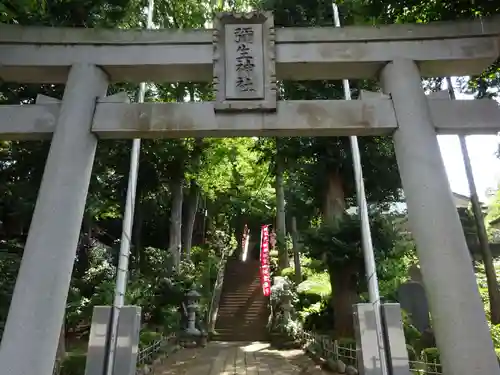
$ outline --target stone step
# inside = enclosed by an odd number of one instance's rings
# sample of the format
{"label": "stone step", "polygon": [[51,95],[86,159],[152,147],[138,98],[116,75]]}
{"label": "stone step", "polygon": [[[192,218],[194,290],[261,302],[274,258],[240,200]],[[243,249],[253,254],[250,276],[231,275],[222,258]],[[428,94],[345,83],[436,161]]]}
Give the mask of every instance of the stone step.
{"label": "stone step", "polygon": [[247,292],[239,291],[222,291],[223,295],[221,297],[222,299],[233,298],[240,298],[240,299],[244,298],[254,300],[262,300],[267,302],[268,298],[264,296],[260,290],[256,290]]}
{"label": "stone step", "polygon": [[221,303],[219,308],[219,312],[220,311],[231,309],[232,310],[240,308],[244,308],[250,311],[262,311],[267,310],[267,304],[249,304],[247,307],[246,303],[240,304],[242,303],[234,303],[228,302],[226,303]]}
{"label": "stone step", "polygon": [[267,306],[264,305],[256,307],[250,308],[244,306],[236,305],[224,305],[226,306],[221,306],[218,311],[218,314],[221,314],[223,312],[228,312],[232,311],[245,309],[244,313],[260,314],[267,313]]}
{"label": "stone step", "polygon": [[212,336],[212,341],[236,342],[263,342],[268,341],[268,335],[266,334],[256,335],[245,335],[225,334],[216,334]]}
{"label": "stone step", "polygon": [[268,312],[264,310],[260,311],[253,311],[246,313],[242,313],[237,309],[233,309],[235,310],[225,310],[220,312],[219,311],[217,316],[222,318],[226,318],[233,317],[237,312],[238,317],[245,318],[251,318],[264,316],[268,317]]}
{"label": "stone step", "polygon": [[242,262],[234,258],[228,260],[225,271],[224,280],[215,328],[216,334],[213,339],[223,341],[252,341],[267,340],[268,306],[268,298],[263,296],[261,287],[259,267],[259,261]]}
{"label": "stone step", "polygon": [[247,306],[239,304],[232,304],[228,303],[220,306],[218,312],[225,311],[242,309],[245,309],[245,311],[252,312],[262,313],[268,311],[267,306],[266,304],[250,306]]}
{"label": "stone step", "polygon": [[226,311],[224,312],[219,314],[218,312],[217,317],[220,322],[221,321],[231,320],[232,321],[238,322],[239,319],[241,321],[246,320],[253,320],[251,321],[260,320],[267,320],[269,314],[266,312],[265,314],[261,313],[257,313],[241,314],[240,312],[236,311]]}
{"label": "stone step", "polygon": [[268,312],[264,310],[258,311],[253,311],[241,314],[237,309],[229,310],[230,309],[227,310],[219,311],[217,316],[221,318],[229,318],[235,315],[236,311],[238,316],[238,317],[245,318],[249,318],[260,317],[265,316],[267,319],[268,313]]}
{"label": "stone step", "polygon": [[255,330],[256,332],[262,331],[266,331],[265,321],[242,322],[242,321],[232,323],[231,325],[229,321],[227,322],[219,322],[215,327],[215,329],[222,329],[228,331],[240,331],[242,332],[247,331],[251,332]]}
{"label": "stone step", "polygon": [[268,318],[267,316],[263,316],[257,315],[253,316],[249,316],[234,318],[234,314],[233,317],[229,316],[218,316],[217,323],[216,321],[216,326],[238,326],[252,324],[254,325],[267,324]]}
{"label": "stone step", "polygon": [[267,305],[263,304],[264,305],[260,305],[250,306],[250,307],[242,305],[236,304],[225,304],[221,306],[220,306],[218,310],[219,313],[223,311],[230,311],[240,309],[245,309],[246,312],[258,313],[262,313],[267,312]]}
{"label": "stone step", "polygon": [[268,304],[266,300],[258,300],[243,298],[227,298],[227,297],[219,302],[221,307],[228,304],[232,304],[235,305],[235,304],[243,306],[248,305],[248,307],[260,305],[258,306],[267,306],[267,303]]}

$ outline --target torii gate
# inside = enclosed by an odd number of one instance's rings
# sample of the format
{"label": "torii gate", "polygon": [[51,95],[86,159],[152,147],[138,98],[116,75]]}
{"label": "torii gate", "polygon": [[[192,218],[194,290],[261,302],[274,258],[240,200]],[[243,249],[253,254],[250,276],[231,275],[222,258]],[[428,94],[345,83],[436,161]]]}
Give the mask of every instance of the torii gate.
{"label": "torii gate", "polygon": [[[499,370],[461,226],[453,201],[436,136],[441,133],[493,134],[500,131],[500,111],[497,104],[491,100],[454,101],[426,97],[421,86],[421,77],[478,74],[499,57],[500,18],[479,21],[371,27],[319,28],[274,28],[272,15],[268,13],[220,14],[214,30],[181,31],[177,30],[138,31],[0,26],[0,76],[4,81],[27,83],[67,83],[62,103],[43,96],[35,105],[0,106],[0,137],[4,139],[40,139],[53,137],[0,350],[0,369],[4,375],[50,375],[52,371],[96,146],[99,138],[118,138],[272,136],[394,135],[395,149],[408,207],[411,228],[415,239],[445,373],[455,375],[498,374]],[[105,97],[108,83],[118,81],[141,82],[211,81],[215,77],[217,101],[212,103],[155,103],[129,104],[122,94]],[[342,79],[379,78],[385,94],[367,94],[357,101],[276,101],[276,80]]]}

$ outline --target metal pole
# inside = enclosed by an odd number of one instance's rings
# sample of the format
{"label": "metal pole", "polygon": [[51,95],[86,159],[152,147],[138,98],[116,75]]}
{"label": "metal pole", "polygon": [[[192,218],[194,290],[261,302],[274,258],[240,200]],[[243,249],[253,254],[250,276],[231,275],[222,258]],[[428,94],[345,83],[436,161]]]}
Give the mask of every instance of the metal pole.
{"label": "metal pole", "polygon": [[[120,311],[124,304],[124,300],[128,274],[131,238],[135,204],[141,142],[141,139],[134,139],[132,145],[127,193],[120,245],[119,259],[118,263],[116,281],[114,301],[110,319],[111,323],[110,328],[109,342],[106,367],[106,375],[112,375],[117,344],[118,327]],[[148,3],[146,28],[151,30],[153,23],[154,0],[149,0]],[[143,103],[145,98],[146,86],[146,82],[140,82],[137,98],[137,103]]]}
{"label": "metal pole", "polygon": [[[381,315],[381,306],[375,260],[373,249],[369,219],[362,170],[361,158],[357,138],[356,136],[349,136],[353,161],[353,165],[358,206],[361,223],[362,245],[368,287],[369,299],[374,309],[375,321],[381,369],[382,375],[387,375],[388,371],[384,341],[384,334]],[[341,27],[338,6],[334,2],[332,3],[335,27]],[[350,85],[348,79],[343,80],[344,95],[346,100],[351,100]]]}

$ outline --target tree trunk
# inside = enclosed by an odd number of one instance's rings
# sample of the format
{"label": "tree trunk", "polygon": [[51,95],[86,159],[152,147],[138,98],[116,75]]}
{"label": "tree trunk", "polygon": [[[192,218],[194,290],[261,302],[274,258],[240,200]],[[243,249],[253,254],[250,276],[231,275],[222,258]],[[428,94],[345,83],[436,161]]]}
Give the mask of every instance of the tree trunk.
{"label": "tree trunk", "polygon": [[172,204],[170,217],[169,246],[169,251],[172,256],[174,269],[179,267],[181,256],[182,216],[183,190],[184,177],[181,173],[178,177],[174,177],[171,183]]}
{"label": "tree trunk", "polygon": [[[331,304],[334,311],[334,327],[337,337],[354,337],[352,305],[357,302],[358,298],[356,280],[357,270],[351,267],[338,266],[334,264],[329,264],[329,271],[330,279],[332,290],[332,297]],[[334,172],[329,174],[327,182],[327,186],[323,211],[325,223],[332,224],[342,219],[345,211],[345,199],[343,186],[341,177],[338,173]]]}
{"label": "tree trunk", "polygon": [[357,285],[356,279],[358,270],[352,266],[342,267],[334,267],[329,267],[330,281],[332,285],[332,295],[333,297],[331,302],[334,313],[334,329],[337,339],[342,338],[354,338],[354,326],[352,305],[358,302]]}
{"label": "tree trunk", "polygon": [[291,219],[291,231],[293,243],[293,252],[295,272],[295,278],[298,285],[302,280],[301,268],[300,257],[300,248],[299,237],[297,227],[296,217],[294,215]]}
{"label": "tree trunk", "polygon": [[186,208],[186,216],[185,221],[183,241],[184,253],[184,259],[190,260],[190,254],[192,246],[193,232],[195,224],[196,214],[198,210],[200,190],[196,182],[192,181],[189,191]]}
{"label": "tree trunk", "polygon": [[327,186],[323,210],[323,217],[326,222],[331,224],[341,219],[344,213],[345,209],[345,199],[343,186],[341,177],[338,173],[334,172],[328,175]]}
{"label": "tree trunk", "polygon": [[280,270],[289,267],[289,261],[288,252],[286,244],[286,218],[285,205],[284,184],[284,180],[283,176],[284,172],[284,161],[280,149],[280,141],[278,137],[276,140],[277,147],[276,166],[276,198],[277,202],[276,233],[279,260],[278,267]]}

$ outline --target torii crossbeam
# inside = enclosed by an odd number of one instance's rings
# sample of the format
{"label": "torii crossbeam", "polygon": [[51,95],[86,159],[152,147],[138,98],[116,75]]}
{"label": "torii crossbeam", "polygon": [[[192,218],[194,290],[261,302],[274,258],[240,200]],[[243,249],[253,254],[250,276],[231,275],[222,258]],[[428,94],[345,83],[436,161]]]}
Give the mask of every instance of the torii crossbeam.
{"label": "torii crossbeam", "polygon": [[[224,14],[217,17],[214,30],[173,31],[169,30],[149,31],[40,28],[0,25],[0,77],[3,81],[29,83],[67,83],[62,102],[41,96],[34,105],[0,106],[0,136],[4,139],[52,139],[51,145],[0,350],[0,367],[7,375],[51,374],[55,357],[82,217],[98,138],[213,137],[262,135],[283,136],[369,135],[392,134],[408,209],[411,229],[415,239],[445,373],[456,375],[497,374],[499,370],[460,222],[454,204],[436,137],[437,133],[492,134],[500,130],[499,106],[491,100],[453,101],[425,96],[420,77],[479,74],[500,56],[500,18],[492,18],[479,21],[372,27],[318,28],[274,28],[272,15],[268,13],[245,14]],[[158,103],[130,104],[122,95],[105,97],[108,82],[153,82],[209,81],[213,79],[217,94],[216,101],[209,103]],[[358,101],[276,101],[276,80],[342,79],[379,78],[385,94],[364,92]]]}

